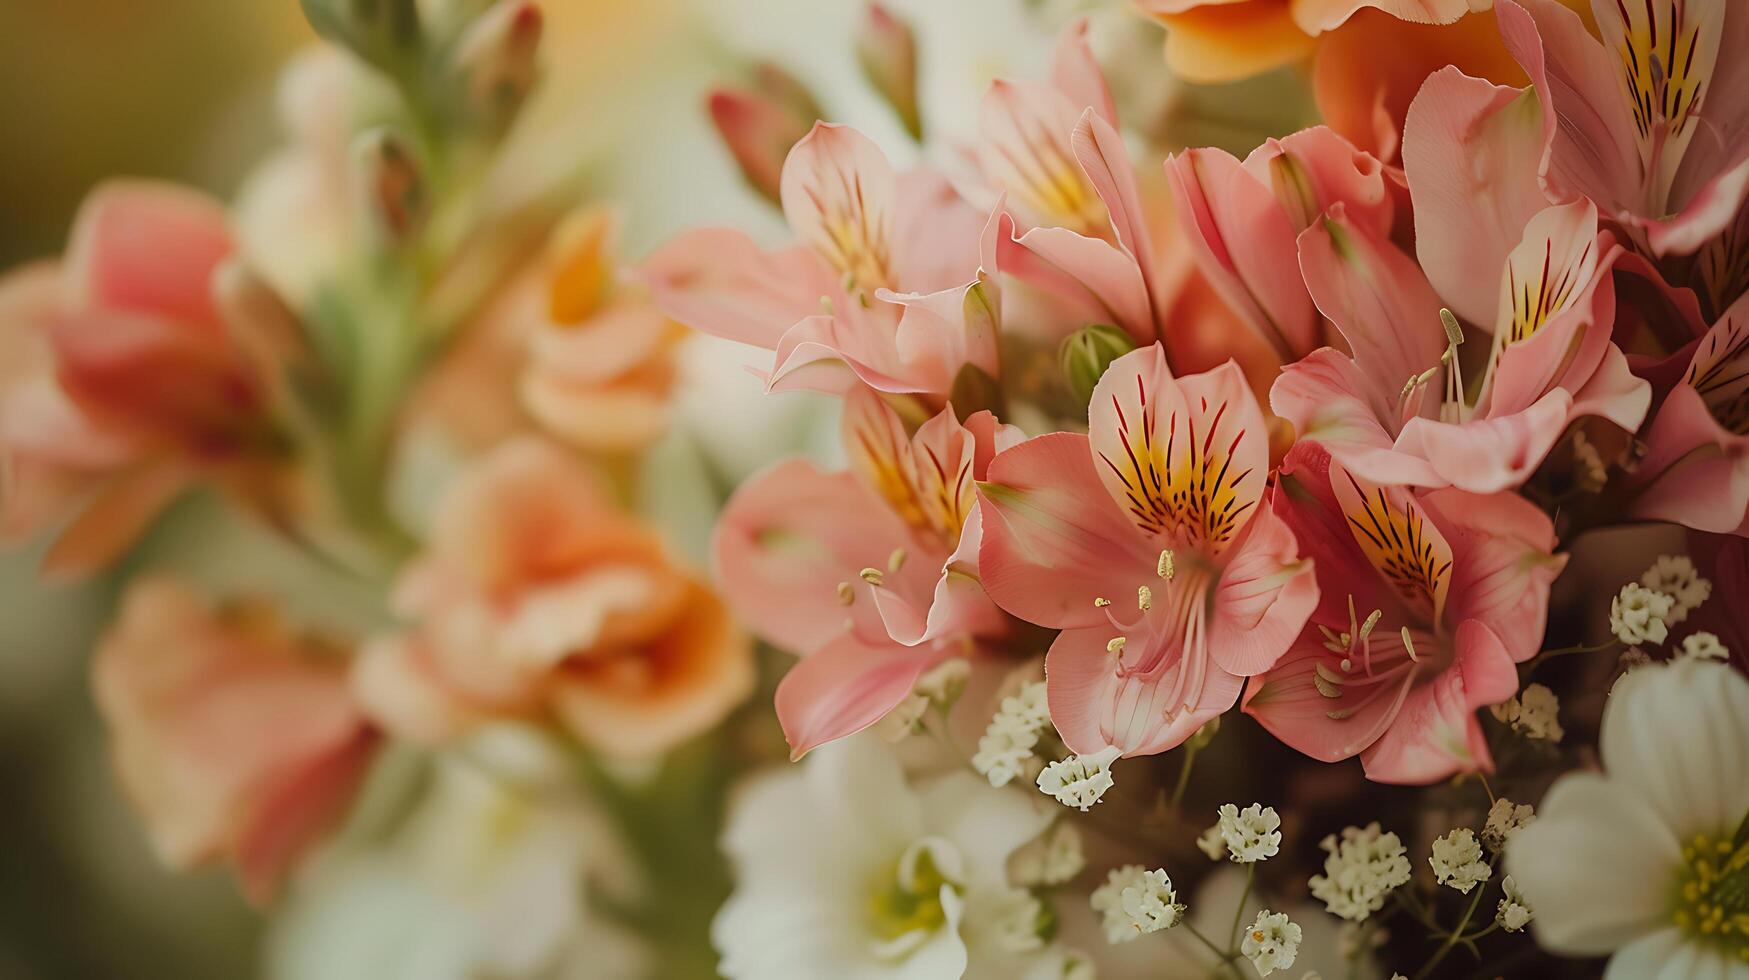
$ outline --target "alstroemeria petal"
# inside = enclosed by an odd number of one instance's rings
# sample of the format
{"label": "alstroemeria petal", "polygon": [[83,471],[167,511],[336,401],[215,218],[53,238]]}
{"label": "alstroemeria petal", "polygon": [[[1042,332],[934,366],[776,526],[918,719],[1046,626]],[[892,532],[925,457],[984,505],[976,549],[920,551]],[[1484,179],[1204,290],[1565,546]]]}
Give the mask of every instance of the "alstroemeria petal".
{"label": "alstroemeria petal", "polygon": [[779,683],[775,698],[776,712],[795,760],[822,744],[860,731],[880,720],[909,694],[918,677],[942,657],[935,649],[864,643],[853,636],[843,636],[803,658]]}
{"label": "alstroemeria petal", "polygon": [[1390,402],[1378,379],[1368,376],[1347,356],[1331,348],[1323,348],[1284,368],[1272,387],[1269,398],[1273,412],[1294,425],[1296,435],[1302,442],[1311,440],[1341,459],[1345,467],[1372,481],[1387,484],[1438,486],[1447,482],[1423,458],[1395,449],[1393,432],[1386,428],[1385,421],[1396,422],[1396,406]]}
{"label": "alstroemeria petal", "polygon": [[1536,178],[1543,150],[1541,107],[1534,94],[1469,77],[1452,66],[1431,75],[1410,107],[1405,123],[1403,161],[1416,215],[1416,250],[1421,266],[1445,302],[1463,319],[1477,325],[1493,324],[1497,307],[1489,298],[1497,293],[1507,254],[1520,243],[1526,221],[1549,203]]}
{"label": "alstroemeria petal", "polygon": [[1129,757],[1159,753],[1180,744],[1210,719],[1226,711],[1236,701],[1244,681],[1210,664],[1203,674],[1201,687],[1183,695],[1192,707],[1178,711],[1170,699],[1185,659],[1159,673],[1119,675],[1118,656],[1106,648],[1114,632],[1109,627],[1065,630],[1056,639],[1046,657],[1047,693],[1052,721],[1070,749],[1083,755],[1113,746]]}
{"label": "alstroemeria petal", "polygon": [[1360,757],[1368,778],[1383,783],[1419,785],[1435,782],[1462,771],[1490,771],[1494,763],[1474,712],[1481,707],[1507,699],[1517,690],[1517,670],[1498,637],[1478,620],[1467,620],[1459,625],[1454,641],[1457,661],[1436,677],[1410,691],[1392,724]]}
{"label": "alstroemeria petal", "polygon": [[200,192],[174,184],[154,181],[118,180],[104,183],[87,196],[75,220],[63,266],[68,295],[64,298],[73,309],[127,310],[218,331],[220,322],[211,300],[210,278],[221,261],[236,249],[223,204]]}
{"label": "alstroemeria petal", "polygon": [[1475,619],[1494,630],[1515,663],[1527,660],[1539,650],[1547,620],[1550,585],[1566,565],[1566,555],[1555,556],[1556,539],[1552,522],[1539,508],[1514,492],[1480,495],[1453,489],[1431,491],[1420,499],[1424,509],[1443,532],[1453,555],[1454,571],[1450,586],[1453,620]]}
{"label": "alstroemeria petal", "polygon": [[1348,341],[1358,367],[1383,390],[1400,390],[1406,382],[1436,364],[1446,344],[1439,317],[1441,301],[1416,263],[1379,234],[1348,218],[1344,207],[1336,205],[1321,219],[1299,236],[1299,262],[1307,286],[1319,310],[1330,318]]}
{"label": "alstroemeria petal", "polygon": [[765,253],[743,231],[721,228],[705,228],[685,233],[664,245],[646,259],[637,272],[664,313],[681,323],[711,335],[774,350],[783,334],[803,318],[821,312],[821,297],[839,295],[838,283],[827,263],[805,246]]}
{"label": "alstroemeria petal", "polygon": [[816,122],[809,134],[797,143],[786,158],[780,183],[783,211],[796,235],[820,254],[847,283],[846,290],[867,292],[897,286],[892,249],[894,243],[895,175],[885,156],[871,140],[848,126]]}
{"label": "alstroemeria petal", "polygon": [[1424,418],[1411,419],[1404,427],[1395,444],[1397,449],[1425,459],[1447,484],[1476,493],[1490,493],[1517,488],[1536,470],[1561,434],[1571,416],[1573,397],[1564,389],[1556,388],[1522,411],[1496,418],[1474,419],[1460,423]]}
{"label": "alstroemeria petal", "polygon": [[1214,592],[1214,614],[1207,634],[1210,654],[1221,670],[1240,676],[1252,676],[1271,668],[1299,635],[1320,597],[1311,562],[1302,560],[1292,530],[1272,509],[1267,507],[1252,518],[1243,538],[1236,546]]}

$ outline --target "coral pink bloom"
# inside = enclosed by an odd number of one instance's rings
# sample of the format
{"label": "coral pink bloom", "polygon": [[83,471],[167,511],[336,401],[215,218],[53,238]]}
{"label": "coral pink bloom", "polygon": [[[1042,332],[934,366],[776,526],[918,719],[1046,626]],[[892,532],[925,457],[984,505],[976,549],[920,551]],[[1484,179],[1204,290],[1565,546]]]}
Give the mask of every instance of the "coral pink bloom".
{"label": "coral pink bloom", "polygon": [[1537,508],[1513,493],[1478,495],[1452,489],[1421,492],[1371,483],[1349,472],[1316,445],[1301,443],[1283,466],[1276,510],[1316,566],[1321,600],[1306,629],[1278,664],[1249,682],[1242,707],[1285,743],[1319,760],[1332,762],[1359,754],[1368,777],[1387,783],[1426,784],[1462,771],[1487,770],[1493,765],[1474,711],[1512,696],[1519,686],[1515,664],[1534,656],[1542,640],[1550,584],[1565,564],[1565,556],[1550,555],[1555,542],[1552,524]]}
{"label": "coral pink bloom", "polygon": [[1358,11],[1373,7],[1410,22],[1443,24],[1455,21],[1473,8],[1473,0],[1137,0],[1138,7],[1167,28],[1166,59],[1173,72],[1188,81],[1206,83],[1234,81],[1287,65],[1313,52],[1316,36],[1339,27]]}
{"label": "coral pink bloom", "polygon": [[18,272],[0,283],[0,322],[8,350],[6,376],[0,379],[0,448],[6,477],[0,515],[7,536],[28,533],[75,512],[46,561],[48,571],[70,574],[87,571],[112,559],[197,473],[218,476],[237,489],[263,491],[259,462],[275,453],[263,365],[247,345],[237,287],[247,281],[232,258],[233,245],[222,206],[201,194],[171,185],[119,180],[100,186],[82,205],[63,261]]}
{"label": "coral pink bloom", "polygon": [[1056,49],[1050,85],[1002,80],[993,83],[982,104],[978,158],[985,180],[999,193],[1004,212],[996,236],[1000,270],[1037,288],[1056,308],[1056,319],[1072,324],[1107,323],[1123,328],[1139,344],[1151,344],[1161,337],[1167,286],[1154,258],[1147,220],[1128,155],[1118,131],[1112,98],[1086,41],[1086,23],[1077,21],[1065,32]]}
{"label": "coral pink bloom", "polygon": [[1323,322],[1298,273],[1298,239],[1332,206],[1341,202],[1349,218],[1380,238],[1390,236],[1394,209],[1390,186],[1381,163],[1323,126],[1264,143],[1242,163],[1221,149],[1193,148],[1168,159],[1166,169],[1180,222],[1202,273],[1256,333],[1267,339],[1284,364],[1299,359],[1324,343]]}
{"label": "coral pink bloom", "polygon": [[801,245],[773,252],[760,251],[743,232],[705,228],[685,234],[652,254],[640,270],[660,308],[679,322],[711,334],[773,350],[776,358],[766,381],[772,390],[803,388],[841,393],[858,381],[881,391],[946,397],[961,369],[969,364],[993,375],[997,370],[993,304],[995,259],[983,216],[966,204],[940,175],[925,169],[897,175],[873,142],[849,127],[820,123],[794,147],[784,165],[780,189],[784,212]]}
{"label": "coral pink bloom", "polygon": [[1591,35],[1578,15],[1552,0],[1503,0],[1496,9],[1504,41],[1529,75],[1543,106],[1548,145],[1541,172],[1555,193],[1589,197],[1607,218],[1621,224],[1627,241],[1658,261],[1672,280],[1693,285],[1715,316],[1749,287],[1749,265],[1742,260],[1749,230],[1749,62],[1740,55],[1749,48],[1749,6],[1724,0],[1648,0],[1632,3],[1593,0],[1592,9],[1600,37]]}
{"label": "coral pink bloom", "polygon": [[[1421,266],[1337,205],[1300,240],[1300,265],[1313,298],[1348,341],[1353,356],[1324,348],[1285,369],[1270,393],[1274,412],[1293,423],[1300,437],[1318,440],[1354,474],[1377,483],[1458,487],[1482,494],[1515,487],[1532,474],[1571,419],[1595,414],[1633,432],[1643,418],[1651,393],[1609,338],[1616,304],[1610,269],[1620,250],[1597,226],[1596,209],[1587,201],[1548,206],[1515,165],[1534,152],[1538,120],[1530,97],[1445,69],[1430,79],[1408,114],[1404,154],[1416,219]],[[1441,307],[1451,307],[1494,334],[1473,395],[1463,381],[1463,352],[1441,328]]]}
{"label": "coral pink bloom", "polygon": [[1633,516],[1682,524],[1697,530],[1749,535],[1749,297],[1740,298],[1701,339],[1666,362],[1682,372],[1658,405],[1644,436],[1647,452],[1636,469],[1635,478],[1644,488],[1629,510]]}
{"label": "coral pink bloom", "polygon": [[397,734],[425,742],[445,741],[490,718],[552,718],[596,750],[636,757],[656,755],[715,724],[749,692],[754,678],[750,646],[715,594],[674,566],[654,533],[618,509],[592,472],[562,450],[532,437],[504,444],[472,464],[440,502],[431,541],[402,574],[394,595],[395,608],[411,622],[407,631],[371,642],[354,671],[354,687],[372,715]]}
{"label": "coral pink bloom", "polygon": [[99,643],[92,674],[97,704],[110,730],[113,758],[124,787],[144,817],[155,849],[169,865],[187,867],[223,858],[232,860],[252,901],[267,901],[285,872],[342,815],[374,753],[377,737],[347,693],[344,650],[292,633],[271,609],[243,602],[212,609],[181,584],[150,579],[129,588],[119,621]]}
{"label": "coral pink bloom", "polygon": [[1051,718],[1070,749],[1083,754],[1114,746],[1130,757],[1171,749],[1236,701],[1245,677],[1267,670],[1289,648],[1318,599],[1311,566],[1300,559],[1293,534],[1267,505],[1268,441],[1261,410],[1235,364],[1178,380],[1170,376],[1162,349],[1154,346],[1126,354],[1112,364],[1095,389],[1089,411],[1089,434],[1055,433],[1032,439],[998,455],[979,491],[985,522],[980,564],[984,586],[1001,607],[1027,621],[1062,630],[1047,654],[1046,675]]}
{"label": "coral pink bloom", "polygon": [[714,552],[718,578],[734,610],[766,639],[803,657],[777,688],[777,713],[795,755],[873,724],[907,696],[919,675],[950,655],[969,653],[976,639],[1001,636],[1009,623],[983,592],[978,575],[980,520],[974,488],[997,452],[1019,441],[1019,432],[981,411],[959,423],[949,407],[908,435],[896,414],[872,391],[856,388],[846,400],[842,437],[853,463],[849,472],[824,473],[804,460],[783,461],[751,479],[731,499],[716,530]]}

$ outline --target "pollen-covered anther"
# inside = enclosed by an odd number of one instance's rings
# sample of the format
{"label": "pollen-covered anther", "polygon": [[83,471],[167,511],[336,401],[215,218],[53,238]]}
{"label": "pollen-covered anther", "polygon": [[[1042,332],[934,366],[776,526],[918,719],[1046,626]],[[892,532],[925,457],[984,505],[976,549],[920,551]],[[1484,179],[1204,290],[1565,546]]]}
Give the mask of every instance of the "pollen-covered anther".
{"label": "pollen-covered anther", "polygon": [[836,587],[836,592],[839,602],[843,605],[848,606],[853,604],[855,599],[855,594],[854,589],[850,582],[846,581],[840,581]]}
{"label": "pollen-covered anther", "polygon": [[866,567],[861,570],[859,574],[860,578],[869,584],[877,587],[882,585],[884,581],[884,574],[881,570],[870,567]]}
{"label": "pollen-covered anther", "polygon": [[1143,585],[1138,587],[1137,592],[1137,604],[1139,609],[1145,612],[1151,609],[1152,605],[1152,593],[1149,586]]}
{"label": "pollen-covered anther", "polygon": [[1411,633],[1408,627],[1404,626],[1401,630],[1401,634],[1404,647],[1409,659],[1413,662],[1419,663],[1419,658],[1415,650],[1414,644]]}
{"label": "pollen-covered anther", "polygon": [[1097,608],[1103,608],[1111,606],[1111,601],[1103,597],[1096,597],[1093,604]]}
{"label": "pollen-covered anther", "polygon": [[902,567],[907,557],[907,552],[903,547],[894,549],[889,558],[887,564],[887,570],[891,573],[897,573]]}
{"label": "pollen-covered anther", "polygon": [[1121,653],[1127,642],[1126,638],[1122,636],[1117,636],[1108,641],[1106,648],[1108,653],[1116,654]]}
{"label": "pollen-covered anther", "polygon": [[1164,580],[1171,581],[1175,574],[1174,556],[1172,550],[1166,549],[1159,554],[1157,566],[1157,576]]}

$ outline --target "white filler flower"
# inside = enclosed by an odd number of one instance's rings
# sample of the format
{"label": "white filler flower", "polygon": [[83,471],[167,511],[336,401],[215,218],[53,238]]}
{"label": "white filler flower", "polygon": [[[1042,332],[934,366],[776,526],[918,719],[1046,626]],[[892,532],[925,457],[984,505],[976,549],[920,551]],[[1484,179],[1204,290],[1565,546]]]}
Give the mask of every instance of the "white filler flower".
{"label": "white filler flower", "polygon": [[1379,823],[1373,821],[1364,828],[1346,827],[1339,840],[1335,835],[1327,835],[1319,844],[1328,853],[1324,863],[1324,874],[1313,876],[1309,882],[1312,896],[1324,902],[1331,913],[1357,923],[1380,909],[1389,891],[1411,880],[1411,866],[1398,835],[1381,831]]}
{"label": "white filler flower", "polygon": [[1095,754],[1071,756],[1046,766],[1037,777],[1036,784],[1040,791],[1055,798],[1064,805],[1086,812],[1115,784],[1109,768],[1121,751],[1112,746]]}
{"label": "white filler flower", "polygon": [[1749,805],[1749,680],[1716,662],[1680,659],[1670,665],[1643,667],[1617,681],[1602,718],[1600,753],[1604,772],[1569,773],[1557,781],[1540,804],[1537,820],[1513,836],[1506,853],[1508,870],[1536,915],[1531,927],[1541,945],[1557,953],[1579,956],[1613,955],[1606,979],[1700,977],[1749,978],[1749,852],[1740,833]]}
{"label": "white filler flower", "polygon": [[1257,918],[1242,939],[1240,950],[1262,976],[1268,976],[1276,970],[1291,968],[1297,955],[1302,937],[1301,927],[1290,921],[1286,913],[1273,913],[1266,909],[1258,913]]}
{"label": "white filler flower", "polygon": [[1611,602],[1610,626],[1613,634],[1626,644],[1663,643],[1668,634],[1666,621],[1675,605],[1675,600],[1670,596],[1642,586],[1637,583],[1628,583]]}
{"label": "white filler flower", "polygon": [[1241,863],[1253,863],[1264,860],[1278,853],[1281,836],[1279,832],[1281,820],[1273,807],[1264,807],[1254,803],[1241,810],[1229,802],[1219,808],[1219,828],[1232,860]]}
{"label": "white filler flower", "polygon": [[1640,582],[1643,586],[1671,597],[1673,604],[1666,621],[1670,626],[1681,623],[1689,612],[1700,606],[1710,597],[1712,586],[1709,580],[1701,577],[1690,559],[1686,556],[1663,555],[1641,577]]}
{"label": "white filler flower", "polygon": [[1170,879],[1163,869],[1146,870],[1142,865],[1129,865],[1109,871],[1106,882],[1090,895],[1091,908],[1102,915],[1105,934],[1109,943],[1118,944],[1176,925],[1183,918],[1184,906],[1178,902]]}
{"label": "white filler flower", "polygon": [[1482,848],[1475,833],[1467,828],[1458,828],[1435,840],[1432,845],[1430,862],[1439,883],[1453,888],[1466,895],[1478,884],[1491,878],[1492,869],[1483,856]]}
{"label": "white filler flower", "polygon": [[875,739],[854,736],[819,748],[804,765],[754,779],[735,797],[723,843],[737,875],[736,889],[713,921],[712,938],[721,955],[720,972],[731,979],[794,980],[824,977],[855,977],[864,980],[922,980],[960,976],[982,957],[1006,954],[984,930],[970,924],[1000,915],[1011,895],[1005,866],[1011,852],[1044,830],[1050,817],[1023,794],[995,791],[971,773],[959,772],[914,786],[909,786],[897,760]]}

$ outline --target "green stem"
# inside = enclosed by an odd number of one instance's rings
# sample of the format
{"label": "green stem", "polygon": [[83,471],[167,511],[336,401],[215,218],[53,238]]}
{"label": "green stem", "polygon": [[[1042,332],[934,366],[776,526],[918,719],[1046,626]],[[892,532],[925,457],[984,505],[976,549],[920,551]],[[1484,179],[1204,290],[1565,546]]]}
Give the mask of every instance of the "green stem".
{"label": "green stem", "polygon": [[1612,638],[1608,641],[1595,645],[1578,645],[1542,651],[1522,666],[1523,675],[1528,676],[1545,661],[1571,654],[1604,652],[1623,645],[1619,639]]}
{"label": "green stem", "polygon": [[1185,754],[1175,787],[1170,800],[1170,806],[1176,808],[1180,803],[1187,788],[1194,761],[1199,750],[1198,747],[1191,746],[1186,748]]}
{"label": "green stem", "polygon": [[1228,938],[1228,959],[1236,959],[1238,955],[1238,937],[1246,906],[1254,883],[1255,873],[1255,863],[1246,863],[1246,882],[1236,907]]}
{"label": "green stem", "polygon": [[1411,980],[1423,980],[1430,975],[1435,968],[1459,941],[1464,930],[1473,916],[1486,890],[1486,884],[1480,884],[1477,888],[1468,906],[1456,925],[1447,935],[1440,947],[1414,976]]}

